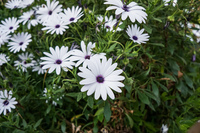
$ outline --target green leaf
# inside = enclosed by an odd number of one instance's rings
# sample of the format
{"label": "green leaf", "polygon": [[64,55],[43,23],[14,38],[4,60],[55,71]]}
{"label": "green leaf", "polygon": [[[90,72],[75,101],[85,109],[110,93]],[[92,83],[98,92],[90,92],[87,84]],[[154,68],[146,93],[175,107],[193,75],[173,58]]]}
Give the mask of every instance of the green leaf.
{"label": "green leaf", "polygon": [[143,25],[144,29],[150,34],[152,33],[152,28],[146,25]]}
{"label": "green leaf", "polygon": [[89,97],[88,96],[87,103],[90,108],[94,108],[93,107],[94,102],[93,97]]}
{"label": "green leaf", "polygon": [[161,88],[167,92],[168,92],[168,88],[163,85],[157,81],[155,81]]}
{"label": "green leaf", "polygon": [[125,114],[128,119],[130,127],[132,128],[134,124],[133,120],[126,112]]}
{"label": "green leaf", "polygon": [[187,87],[183,82],[184,81],[179,81],[177,85],[176,83],[176,88],[180,91],[183,96],[187,96],[188,92],[188,88]]}
{"label": "green leaf", "polygon": [[34,126],[35,131],[36,129],[41,123],[43,119],[42,117],[40,120],[38,120]]}
{"label": "green leaf", "polygon": [[164,44],[158,43],[148,43],[148,44],[157,46],[164,47],[165,47]]}
{"label": "green leaf", "polygon": [[162,74],[167,78],[171,78],[169,79],[175,82],[176,80],[173,76],[165,73]]}
{"label": "green leaf", "polygon": [[49,113],[51,109],[51,105],[48,105],[48,107],[46,111],[46,115],[47,114]]}
{"label": "green leaf", "polygon": [[27,122],[23,119],[22,123],[24,128],[27,128]]}
{"label": "green leaf", "polygon": [[106,101],[105,104],[104,111],[104,115],[107,122],[110,120],[111,114],[110,104]]}
{"label": "green leaf", "polygon": [[185,80],[187,85],[191,88],[193,88],[193,82],[185,73],[184,76],[183,76]]}
{"label": "green leaf", "polygon": [[149,98],[143,93],[139,91],[138,92],[138,96],[141,102],[148,105],[149,104],[150,104]]}
{"label": "green leaf", "polygon": [[64,133],[66,132],[66,122],[64,120],[61,124],[61,131]]}
{"label": "green leaf", "polygon": [[157,21],[162,22],[162,20],[158,18],[153,17],[153,19]]}
{"label": "green leaf", "polygon": [[82,92],[80,92],[77,97],[77,102],[81,100],[82,96]]}
{"label": "green leaf", "polygon": [[75,97],[77,97],[78,93],[67,93],[66,96]]}
{"label": "green leaf", "polygon": [[99,109],[98,109],[96,113],[95,112],[95,116],[96,116],[100,115],[104,113],[104,108],[103,107]]}
{"label": "green leaf", "polygon": [[108,53],[114,50],[117,44],[116,42],[115,44],[111,45],[111,46],[107,51]]}
{"label": "green leaf", "polygon": [[154,95],[158,97],[159,97],[159,90],[156,84],[152,81],[151,83],[152,85],[152,90]]}

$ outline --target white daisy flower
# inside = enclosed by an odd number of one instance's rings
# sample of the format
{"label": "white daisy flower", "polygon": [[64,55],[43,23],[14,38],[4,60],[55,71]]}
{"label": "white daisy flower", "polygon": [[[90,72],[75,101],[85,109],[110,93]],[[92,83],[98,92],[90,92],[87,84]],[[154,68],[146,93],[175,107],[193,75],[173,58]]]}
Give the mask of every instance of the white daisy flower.
{"label": "white daisy flower", "polygon": [[143,34],[142,34],[144,31],[144,29],[139,30],[141,29],[135,24],[136,25],[132,26],[134,25],[128,26],[127,31],[126,31],[129,36],[131,40],[134,40],[132,41],[139,44],[143,43],[147,43],[145,42],[148,41],[149,35],[147,33]]}
{"label": "white daisy flower", "polygon": [[30,27],[32,26],[36,26],[38,23],[38,19],[37,21],[36,15],[34,10],[29,10],[31,11],[25,12],[21,15],[23,16],[20,16],[19,20],[20,18],[19,22],[21,22],[19,23],[24,22],[21,24],[26,25],[24,24],[28,23],[28,29],[32,28]]}
{"label": "white daisy flower", "polygon": [[0,28],[2,32],[4,32],[13,33],[19,26],[19,20],[18,22],[17,18],[12,17],[11,19],[10,16],[7,20],[6,18],[5,21],[1,21],[2,24],[0,24]]}
{"label": "white daisy flower", "polygon": [[15,109],[15,106],[13,106],[19,102],[15,101],[16,99],[17,98],[12,98],[12,92],[11,91],[7,92],[7,90],[4,90],[4,92],[2,91],[0,91],[0,114],[4,113],[2,114],[6,115],[8,109],[9,112],[11,112],[11,109]]}
{"label": "white daisy flower", "polygon": [[162,0],[166,3],[163,5],[167,6],[170,5],[170,2],[173,2],[173,6],[175,7],[177,3],[177,0]]}
{"label": "white daisy flower", "polygon": [[66,30],[67,29],[70,27],[66,26],[70,23],[65,23],[64,20],[63,22],[59,16],[55,16],[55,18],[53,19],[49,19],[51,20],[44,23],[42,24],[47,27],[42,28],[42,30],[48,30],[47,33],[51,32],[51,34],[57,33],[55,34],[61,34],[62,35]]}
{"label": "white daisy flower", "polygon": [[87,46],[87,49],[85,44],[84,41],[81,41],[81,50],[76,49],[72,50],[72,53],[70,54],[74,55],[70,58],[72,61],[77,61],[76,65],[74,66],[77,67],[81,64],[83,63],[83,66],[86,67],[87,65],[87,64],[86,60],[90,60],[92,58],[96,56],[100,56],[98,57],[103,58],[105,55],[105,53],[96,54],[92,54],[92,48],[96,47],[95,46],[95,43],[92,44],[90,41]]}
{"label": "white daisy flower", "polygon": [[20,55],[18,55],[19,59],[19,61],[14,61],[15,64],[13,65],[16,66],[16,69],[19,70],[21,69],[23,72],[27,72],[27,68],[34,66],[35,62],[35,60],[33,60],[33,55],[28,53],[23,53]]}
{"label": "white daisy flower", "polygon": [[42,22],[45,22],[49,20],[49,18],[53,17],[54,19],[54,15],[55,15],[62,11],[62,5],[58,5],[59,3],[60,2],[53,0],[51,3],[50,0],[46,0],[47,4],[48,5],[42,5],[37,12],[39,14],[38,19],[41,19]]}
{"label": "white daisy flower", "polygon": [[87,61],[88,65],[88,68],[83,67],[79,67],[80,72],[78,74],[80,77],[85,78],[79,82],[81,83],[79,84],[84,85],[81,89],[81,92],[83,92],[87,91],[87,95],[89,96],[95,93],[94,96],[96,100],[101,96],[103,100],[106,100],[107,99],[107,95],[112,99],[116,98],[115,97],[114,94],[112,90],[113,90],[120,93],[122,92],[120,88],[118,87],[124,87],[124,84],[119,81],[126,79],[122,76],[119,75],[123,72],[120,68],[120,70],[115,70],[117,66],[117,63],[112,64],[112,60],[111,58],[107,60],[105,56],[102,60],[99,58],[94,58],[90,60]]}
{"label": "white daisy flower", "polygon": [[121,14],[122,20],[125,20],[128,16],[133,23],[135,22],[136,19],[139,23],[140,23],[144,22],[145,24],[145,19],[147,19],[147,14],[142,10],[144,10],[146,9],[140,6],[135,2],[132,2],[127,5],[128,4],[124,3],[120,0],[105,0],[107,1],[103,4],[109,4],[114,5],[109,7],[105,10],[111,10],[116,9],[115,14],[117,15]]}
{"label": "white daisy flower", "polygon": [[11,36],[10,37],[9,33],[5,32],[7,33],[5,33],[1,31],[0,32],[0,48],[2,44],[3,46],[5,42],[6,43],[7,43]]}
{"label": "white daisy flower", "polygon": [[162,125],[161,129],[162,133],[167,133],[168,129],[167,125],[162,124]]}
{"label": "white daisy flower", "polygon": [[40,65],[41,61],[37,60],[37,61],[34,65],[32,71],[34,72],[38,72],[38,74],[43,74],[47,71],[41,68],[45,65]]}
{"label": "white daisy flower", "polygon": [[5,7],[11,9],[20,8],[20,3],[21,5],[22,0],[9,0],[5,5]]}
{"label": "white daisy flower", "polygon": [[26,32],[27,33],[21,32],[23,33],[13,34],[15,35],[11,38],[12,42],[9,42],[8,46],[11,48],[9,48],[10,52],[11,52],[15,53],[21,51],[19,50],[25,51],[25,50],[29,44],[32,40],[31,39],[31,34],[29,34]]}
{"label": "white daisy flower", "polygon": [[81,12],[82,10],[82,8],[78,6],[76,8],[73,6],[72,5],[72,9],[68,8],[66,9],[68,10],[64,9],[64,13],[60,13],[59,15],[61,16],[62,20],[66,22],[67,24],[68,22],[73,23],[74,22],[75,24],[78,20],[79,19],[83,16],[83,12]]}
{"label": "white daisy flower", "polygon": [[20,8],[25,8],[31,5],[34,1],[35,0],[22,0],[21,5],[20,3]]}
{"label": "white daisy flower", "polygon": [[57,47],[56,45],[55,50],[51,47],[50,46],[50,50],[51,54],[50,54],[46,52],[42,52],[47,56],[49,57],[41,57],[41,61],[42,60],[44,61],[40,64],[45,66],[41,67],[44,69],[48,69],[49,67],[49,71],[47,72],[52,73],[56,68],[56,74],[59,75],[61,71],[61,67],[64,71],[68,71],[68,68],[72,69],[73,68],[72,65],[74,65],[74,61],[73,63],[69,58],[69,57],[71,54],[72,53],[68,52],[68,47],[63,46],[59,49],[58,45]]}
{"label": "white daisy flower", "polygon": [[[107,32],[109,31],[113,31],[114,32],[115,27],[118,25],[117,19],[113,19],[113,18],[112,14],[109,18],[106,16],[105,17],[105,23],[103,25],[104,29],[105,27]],[[100,15],[97,19],[102,22],[103,22],[103,17],[101,16]],[[117,31],[121,31],[121,28],[118,27],[116,30]],[[120,25],[123,23],[121,22],[119,24]]]}
{"label": "white daisy flower", "polygon": [[9,60],[9,58],[4,54],[0,53],[0,66],[3,65],[3,64],[8,62]]}

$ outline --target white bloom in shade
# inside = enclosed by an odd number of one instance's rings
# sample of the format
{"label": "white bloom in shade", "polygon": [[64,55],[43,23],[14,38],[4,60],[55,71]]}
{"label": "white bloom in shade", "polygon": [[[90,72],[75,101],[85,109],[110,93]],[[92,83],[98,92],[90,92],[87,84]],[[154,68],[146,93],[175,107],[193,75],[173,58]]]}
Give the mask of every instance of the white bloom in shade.
{"label": "white bloom in shade", "polygon": [[95,43],[92,44],[90,41],[87,46],[87,49],[85,44],[84,41],[81,41],[81,50],[76,49],[72,50],[72,53],[70,54],[74,55],[70,58],[72,61],[77,61],[76,65],[74,66],[77,67],[81,64],[83,63],[83,66],[86,67],[87,65],[87,64],[86,60],[90,60],[92,58],[96,56],[99,56],[101,58],[105,56],[105,53],[96,54],[92,54],[92,48],[96,47],[95,46]]}
{"label": "white bloom in shade", "polygon": [[[104,29],[105,27],[107,32],[109,31],[113,31],[113,33],[115,28],[118,24],[117,19],[113,19],[113,18],[112,14],[109,18],[106,16],[105,17],[105,23],[103,25]],[[102,22],[103,22],[103,17],[101,16],[100,15],[97,19]],[[117,31],[121,31],[121,28],[118,27],[116,30]],[[119,27],[122,23],[121,21],[119,24]]]}
{"label": "white bloom in shade", "polygon": [[168,129],[167,125],[162,124],[162,125],[161,129],[162,133],[167,133]]}
{"label": "white bloom in shade", "polygon": [[43,69],[42,70],[43,65],[40,65],[41,61],[37,60],[37,63],[36,61],[33,67],[33,71],[32,69],[33,72],[38,72],[38,74],[43,74],[47,71]]}
{"label": "white bloom in shade", "polygon": [[120,0],[105,0],[107,1],[103,4],[109,4],[114,5],[109,7],[105,10],[111,10],[116,9],[115,14],[117,15],[121,14],[122,20],[125,20],[128,16],[133,23],[134,23],[136,19],[139,23],[140,23],[144,22],[145,24],[145,20],[147,16],[146,12],[144,12],[145,8],[142,7],[137,4],[136,2],[132,2],[128,4],[128,5],[124,3]]}
{"label": "white bloom in shade", "polygon": [[29,10],[31,11],[25,12],[23,13],[21,17],[20,15],[19,22],[24,22],[22,23],[24,26],[27,22],[28,26],[28,29],[32,28],[30,27],[32,26],[36,26],[38,23],[38,19],[37,21],[36,15],[34,10]]}
{"label": "white bloom in shade", "polygon": [[124,87],[124,84],[119,81],[125,80],[124,79],[124,77],[119,75],[123,72],[120,68],[120,70],[115,70],[117,66],[117,63],[112,64],[112,60],[111,58],[107,60],[105,56],[102,60],[99,58],[94,58],[88,61],[87,60],[88,66],[87,68],[83,67],[79,67],[80,72],[78,74],[80,77],[85,78],[79,82],[81,83],[79,84],[84,85],[81,89],[81,92],[83,92],[87,91],[87,95],[89,96],[95,93],[94,96],[96,100],[101,96],[103,100],[106,100],[107,99],[107,95],[112,99],[116,98],[115,97],[114,94],[112,90],[113,90],[120,93],[122,92],[120,88],[118,87]]}
{"label": "white bloom in shade", "polygon": [[17,98],[12,98],[12,93],[10,90],[8,93],[6,89],[3,93],[3,91],[0,91],[0,114],[4,113],[2,114],[6,115],[8,109],[9,112],[11,112],[11,109],[15,109],[15,106],[13,106],[19,102],[15,101],[16,99]]}
{"label": "white bloom in shade", "polygon": [[2,24],[0,24],[0,28],[2,32],[4,32],[13,33],[19,26],[19,20],[18,22],[17,18],[12,17],[11,19],[10,16],[7,20],[6,18],[5,21],[1,21]]}
{"label": "white bloom in shade", "polygon": [[74,65],[74,61],[73,63],[69,58],[69,57],[71,54],[72,53],[68,52],[68,47],[63,46],[59,49],[58,45],[57,47],[56,45],[55,50],[51,47],[50,46],[50,50],[51,54],[50,54],[46,52],[42,52],[47,56],[49,57],[41,57],[41,60],[45,60],[40,64],[45,66],[41,67],[44,69],[48,69],[49,67],[49,71],[47,72],[52,73],[56,68],[56,74],[59,75],[61,71],[61,67],[64,71],[68,71],[68,68],[72,69],[73,68],[72,65]]}
{"label": "white bloom in shade", "polygon": [[20,8],[20,3],[21,5],[22,0],[9,0],[5,5],[5,7],[11,9]]}
{"label": "white bloom in shade", "polygon": [[171,4],[168,2],[173,2],[173,6],[175,7],[177,3],[177,0],[162,0],[166,3],[163,5],[167,6]]}
{"label": "white bloom in shade", "polygon": [[51,34],[57,33],[55,34],[61,34],[62,35],[65,31],[65,30],[69,28],[67,25],[70,23],[65,23],[64,21],[60,20],[62,19],[58,16],[56,14],[54,19],[48,19],[51,20],[42,24],[46,27],[42,28],[42,30],[48,30],[47,33],[51,32]]}
{"label": "white bloom in shade", "polygon": [[82,10],[82,8],[78,6],[76,8],[73,6],[72,5],[72,9],[68,8],[66,9],[68,10],[64,9],[64,13],[60,13],[59,15],[61,16],[62,20],[68,23],[68,22],[73,23],[74,22],[75,24],[78,20],[79,19],[83,16],[83,12],[81,12]]}
{"label": "white bloom in shade", "polygon": [[21,51],[19,50],[25,51],[25,50],[29,44],[32,40],[31,39],[31,34],[29,34],[26,32],[27,33],[21,32],[23,33],[13,34],[15,35],[11,38],[12,42],[9,42],[8,46],[10,47],[9,50],[14,53]]}
{"label": "white bloom in shade", "polygon": [[135,25],[134,26],[132,25],[130,26],[128,26],[127,31],[126,31],[129,36],[131,40],[134,40],[132,41],[139,44],[143,43],[147,43],[145,42],[148,41],[149,35],[147,33],[143,34],[142,34],[144,31],[144,29],[139,30],[141,29]]}
{"label": "white bloom in shade", "polygon": [[37,12],[39,14],[38,19],[41,19],[42,22],[45,22],[49,20],[49,18],[53,17],[54,19],[54,15],[55,15],[62,11],[62,5],[58,5],[59,3],[60,2],[53,0],[51,3],[50,0],[45,0],[47,1],[47,5],[42,5]]}
{"label": "white bloom in shade", "polygon": [[0,48],[2,44],[3,46],[4,44],[5,43],[9,41],[7,40],[9,40],[11,36],[10,37],[9,33],[5,33],[1,31],[0,32]]}
{"label": "white bloom in shade", "polygon": [[15,68],[19,70],[21,69],[23,72],[27,72],[27,68],[34,66],[35,62],[35,60],[33,60],[33,55],[28,53],[23,53],[20,55],[18,55],[19,59],[19,61],[14,61],[15,64],[13,65],[17,67]]}
{"label": "white bloom in shade", "polygon": [[0,66],[3,65],[3,64],[8,62],[9,60],[9,58],[4,54],[0,53]]}

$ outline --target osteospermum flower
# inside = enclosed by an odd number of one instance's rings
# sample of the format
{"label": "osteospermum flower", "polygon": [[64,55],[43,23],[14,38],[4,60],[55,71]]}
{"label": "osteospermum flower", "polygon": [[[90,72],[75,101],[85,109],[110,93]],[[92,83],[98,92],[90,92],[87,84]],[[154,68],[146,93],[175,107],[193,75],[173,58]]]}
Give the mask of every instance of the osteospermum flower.
{"label": "osteospermum flower", "polygon": [[133,42],[135,42],[139,44],[144,43],[149,40],[148,37],[149,39],[149,35],[147,33],[143,34],[142,34],[144,31],[144,29],[139,30],[141,29],[135,25],[134,26],[132,25],[130,26],[128,26],[127,31],[126,31],[129,36],[132,41],[133,39]]}
{"label": "osteospermum flower", "polygon": [[2,31],[0,31],[0,48],[2,44],[3,46],[4,44],[5,43],[9,41],[7,40],[9,40],[11,36],[10,37],[9,33],[5,33]]}
{"label": "osteospermum flower", "polygon": [[6,55],[1,53],[0,56],[0,66],[3,65],[3,64],[8,62],[9,60],[9,59]]}
{"label": "osteospermum flower", "polygon": [[51,32],[49,33],[53,34],[56,33],[57,34],[61,34],[62,35],[65,31],[65,30],[69,28],[67,25],[70,23],[65,23],[64,20],[63,22],[59,16],[55,16],[55,18],[54,19],[50,19],[50,21],[46,22],[43,24],[45,27],[41,29],[44,30],[48,30],[47,33]]}
{"label": "osteospermum flower", "polygon": [[147,16],[146,12],[143,11],[146,9],[140,6],[135,2],[132,2],[127,5],[128,4],[124,3],[120,0],[105,0],[107,1],[103,4],[109,4],[114,5],[109,7],[105,10],[111,10],[116,9],[115,14],[117,15],[121,14],[122,21],[123,20],[125,20],[128,16],[133,23],[134,23],[136,19],[139,23],[140,23],[144,22],[145,24],[145,20]]}
{"label": "osteospermum flower", "polygon": [[9,112],[11,112],[11,109],[15,109],[15,106],[13,106],[19,102],[15,101],[16,99],[17,98],[12,98],[12,93],[10,90],[8,93],[6,89],[3,93],[3,91],[0,91],[0,114],[4,113],[2,114],[6,115],[8,109]]}
{"label": "osteospermum flower", "polygon": [[[120,25],[123,23],[121,21],[119,24],[118,23],[117,19],[113,19],[113,18],[112,14],[109,18],[106,16],[105,17],[105,23],[103,25],[104,29],[105,27],[107,32],[110,31],[114,31],[114,29],[115,29],[117,25]],[[103,17],[101,16],[100,15],[97,19],[102,22],[103,22]],[[116,31],[121,31],[121,28],[117,27]]]}
{"label": "osteospermum flower", "polygon": [[14,53],[21,51],[19,50],[25,51],[25,50],[29,44],[32,40],[31,39],[31,34],[26,33],[22,32],[23,33],[13,34],[15,35],[11,38],[12,42],[9,42],[8,46],[10,46],[9,50]]}
{"label": "osteospermum flower", "polygon": [[11,19],[10,16],[7,20],[6,18],[5,21],[1,21],[2,24],[0,24],[0,28],[2,32],[4,32],[13,33],[19,26],[19,20],[18,22],[17,18],[12,17]]}
{"label": "osteospermum flower", "polygon": [[26,52],[27,53],[23,53],[19,55],[18,54],[19,60],[13,62],[16,63],[13,65],[17,67],[15,68],[19,70],[21,69],[23,72],[27,72],[27,68],[34,66],[35,62],[35,60],[33,60],[33,55]]}
{"label": "osteospermum flower", "polygon": [[87,60],[89,60],[95,56],[99,56],[101,58],[105,56],[105,53],[97,54],[92,54],[92,48],[96,47],[95,46],[95,43],[92,44],[90,41],[87,46],[87,49],[85,44],[84,41],[81,41],[81,50],[76,49],[72,50],[72,53],[71,54],[73,55],[70,59],[74,61],[77,61],[76,65],[74,66],[77,67],[81,64],[83,63],[83,66],[86,67],[87,65],[86,59]]}
{"label": "osteospermum flower", "polygon": [[47,4],[48,5],[42,5],[37,12],[39,14],[38,19],[41,19],[42,22],[45,22],[49,20],[49,18],[54,17],[54,15],[55,15],[62,11],[62,5],[59,5],[59,2],[54,0],[51,2],[49,1],[51,0],[46,0]]}
{"label": "osteospermum flower", "polygon": [[70,54],[71,55],[69,51],[68,53],[68,47],[63,46],[59,49],[58,45],[57,47],[56,45],[55,50],[51,47],[50,46],[50,50],[51,54],[50,54],[46,52],[42,52],[47,56],[49,57],[41,57],[41,61],[42,60],[44,61],[40,64],[45,66],[41,67],[44,69],[48,69],[49,68],[48,72],[51,73],[56,69],[56,74],[59,75],[61,71],[61,67],[64,71],[68,71],[68,68],[72,69],[73,68],[72,65],[74,65],[74,61],[73,63],[69,58]]}
{"label": "osteospermum flower", "polygon": [[167,133],[168,129],[167,125],[162,124],[162,125],[161,129],[162,133]]}
{"label": "osteospermum flower", "polygon": [[88,67],[79,67],[80,72],[78,74],[80,77],[85,78],[79,82],[81,83],[79,84],[84,85],[81,89],[82,93],[83,92],[87,91],[87,95],[89,96],[95,93],[94,95],[95,99],[99,99],[100,95],[104,101],[105,100],[107,99],[107,95],[112,99],[116,98],[115,97],[114,94],[112,90],[113,90],[120,93],[122,92],[120,88],[118,87],[124,87],[124,84],[119,81],[125,80],[124,79],[124,77],[119,75],[123,72],[121,69],[117,70],[115,70],[117,66],[117,63],[112,64],[112,60],[111,58],[107,60],[105,56],[102,60],[99,58],[94,58],[88,61]]}
{"label": "osteospermum flower", "polygon": [[25,12],[23,13],[22,16],[20,16],[19,20],[20,18],[19,22],[24,22],[21,24],[26,25],[24,24],[28,23],[28,29],[32,28],[30,27],[32,26],[36,26],[38,23],[38,19],[37,21],[36,15],[34,10],[29,10],[31,11]]}
{"label": "osteospermum flower", "polygon": [[42,62],[38,60],[37,59],[37,63],[36,61],[35,63],[32,70],[34,72],[38,72],[38,74],[43,74],[47,71],[41,68],[45,65],[43,65],[39,64]]}
{"label": "osteospermum flower", "polygon": [[79,19],[83,16],[83,12],[81,12],[82,10],[82,8],[78,6],[76,8],[73,6],[72,5],[72,9],[68,8],[66,9],[68,10],[64,9],[64,13],[60,13],[59,15],[61,15],[63,21],[67,22],[68,24],[68,22],[73,23],[74,21],[74,23],[78,21],[78,19]]}
{"label": "osteospermum flower", "polygon": [[21,8],[25,8],[31,5],[34,1],[35,0],[22,0],[21,4],[20,5]]}
{"label": "osteospermum flower", "polygon": [[162,0],[166,3],[163,5],[167,6],[171,3],[169,2],[173,2],[173,6],[176,6],[177,0],[171,0],[173,1],[169,0]]}
{"label": "osteospermum flower", "polygon": [[11,9],[20,8],[20,3],[21,5],[22,0],[9,0],[5,5],[5,7]]}

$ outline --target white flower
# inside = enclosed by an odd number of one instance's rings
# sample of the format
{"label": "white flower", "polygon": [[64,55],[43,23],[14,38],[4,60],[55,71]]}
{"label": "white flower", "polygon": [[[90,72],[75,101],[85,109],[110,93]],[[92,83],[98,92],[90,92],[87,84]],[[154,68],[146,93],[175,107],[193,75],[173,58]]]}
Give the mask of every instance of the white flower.
{"label": "white flower", "polygon": [[5,7],[11,9],[20,8],[20,3],[21,5],[22,0],[9,0],[5,5]]}
{"label": "white flower", "polygon": [[134,40],[132,41],[139,44],[144,43],[146,43],[146,41],[150,40],[148,39],[149,37],[147,33],[143,34],[142,34],[144,31],[144,29],[139,30],[141,29],[135,24],[136,25],[132,26],[134,25],[128,26],[127,31],[126,31],[129,36],[131,40]]}
{"label": "white flower", "polygon": [[26,7],[31,5],[34,1],[35,0],[22,0],[20,6],[20,8],[26,8]]}
{"label": "white flower", "polygon": [[81,89],[81,92],[83,92],[87,91],[87,95],[89,96],[95,93],[94,95],[95,99],[99,99],[100,95],[104,101],[105,100],[107,99],[107,95],[112,99],[116,98],[115,97],[114,94],[112,90],[113,90],[120,93],[122,92],[120,88],[118,87],[124,87],[124,84],[120,82],[118,82],[124,80],[124,77],[119,75],[123,72],[120,68],[120,70],[115,70],[116,66],[117,68],[117,63],[112,64],[112,60],[111,58],[107,60],[105,56],[102,60],[99,58],[94,58],[90,60],[87,61],[88,65],[88,68],[83,67],[79,67],[80,72],[78,74],[80,77],[85,78],[79,82],[81,83],[79,84],[84,85]]}
{"label": "white flower", "polygon": [[40,65],[41,61],[37,60],[38,61],[34,64],[32,72],[33,70],[33,72],[37,71],[38,73],[39,74],[43,74],[47,71],[43,69],[42,70],[43,65]]}
{"label": "white flower", "polygon": [[44,69],[48,69],[49,67],[49,71],[47,72],[52,73],[56,68],[56,74],[59,75],[61,71],[61,67],[64,71],[68,71],[67,67],[68,68],[73,69],[72,65],[74,65],[74,61],[73,63],[70,59],[69,61],[69,56],[71,55],[69,51],[68,53],[68,47],[63,46],[59,49],[58,45],[57,47],[56,45],[55,50],[51,47],[50,46],[50,50],[51,54],[50,54],[46,52],[42,52],[47,56],[49,57],[41,57],[41,60],[45,60],[40,64],[45,66],[41,67]]}
{"label": "white flower", "polygon": [[29,34],[26,32],[27,33],[21,32],[23,33],[13,34],[15,35],[11,38],[12,42],[9,42],[8,46],[11,48],[9,48],[10,52],[11,52],[15,53],[21,51],[19,50],[25,51],[25,50],[29,44],[32,40],[31,39],[31,34]]}
{"label": "white flower", "polygon": [[20,68],[23,72],[27,72],[27,68],[34,66],[35,62],[35,60],[33,60],[33,55],[32,54],[24,53],[26,54],[22,53],[21,55],[18,55],[19,59],[19,61],[14,61],[15,64],[13,65],[17,67],[16,69],[20,70]]}
{"label": "white flower", "polygon": [[[113,19],[113,18],[112,14],[109,18],[106,16],[105,17],[105,23],[103,25],[104,29],[105,27],[107,32],[109,31],[113,31],[114,32],[115,27],[118,25],[117,19]],[[101,16],[100,15],[97,19],[102,22],[103,22],[103,17]],[[121,28],[118,27],[116,30],[117,31],[121,31]],[[120,25],[123,23],[121,22],[119,24]]]}
{"label": "white flower", "polygon": [[137,6],[139,5],[135,2],[132,2],[128,4],[128,5],[124,3],[120,0],[105,0],[107,1],[103,4],[109,4],[114,5],[109,7],[105,10],[111,10],[116,9],[115,14],[117,15],[121,14],[122,20],[125,20],[128,16],[133,23],[135,22],[136,19],[139,23],[140,23],[144,22],[145,24],[145,20],[147,16],[146,12],[144,12],[145,8],[144,8],[140,6]]}
{"label": "white flower", "polygon": [[23,16],[20,16],[19,20],[20,18],[19,22],[21,22],[19,23],[24,22],[21,24],[26,25],[24,24],[28,23],[28,29],[32,28],[30,27],[32,26],[36,26],[38,23],[38,19],[37,21],[36,15],[34,10],[29,10],[31,11],[25,12],[21,15]]}
{"label": "white flower", "polygon": [[51,3],[50,0],[45,0],[47,1],[47,5],[42,5],[37,12],[39,14],[38,19],[41,19],[42,23],[43,22],[49,21],[49,18],[54,17],[54,15],[55,15],[62,11],[62,5],[58,5],[59,3],[60,2],[53,0]]}
{"label": "white flower", "polygon": [[167,133],[168,129],[167,125],[162,124],[162,125],[161,129],[162,133]]}
{"label": "white flower", "polygon": [[83,16],[83,12],[81,12],[82,8],[78,6],[76,8],[73,6],[72,5],[72,9],[68,8],[66,9],[68,10],[64,9],[64,13],[60,13],[59,15],[61,15],[62,20],[68,23],[69,21],[70,23],[74,22],[74,23],[78,21],[78,19],[79,19]]}
{"label": "white flower", "polygon": [[11,19],[10,16],[7,20],[6,18],[5,21],[1,21],[2,24],[0,24],[0,28],[2,32],[4,32],[13,33],[19,26],[19,20],[18,22],[17,18],[12,17]]}
{"label": "white flower", "polygon": [[81,41],[81,50],[76,49],[72,50],[72,53],[71,54],[73,55],[70,59],[74,61],[78,61],[75,66],[76,67],[77,67],[81,64],[83,63],[83,66],[86,67],[87,65],[87,64],[86,60],[90,60],[92,58],[96,56],[99,56],[101,58],[105,56],[105,53],[97,54],[93,55],[95,54],[92,54],[92,48],[96,47],[95,46],[95,43],[92,44],[90,41],[87,46],[87,49],[85,44],[84,41]]}
{"label": "white flower", "polygon": [[9,60],[9,58],[4,54],[0,53],[0,66],[3,65],[3,64],[8,62]]}
{"label": "white flower", "polygon": [[3,93],[3,91],[0,91],[0,114],[4,113],[2,114],[6,115],[8,109],[9,112],[11,112],[11,109],[15,109],[15,106],[13,106],[19,102],[15,101],[16,99],[17,98],[12,98],[12,93],[10,90],[8,93],[6,89]]}
{"label": "white flower", "polygon": [[177,3],[177,0],[162,0],[166,3],[163,5],[168,6],[170,4],[168,3],[172,1],[173,3],[174,8],[175,7]]}
{"label": "white flower", "polygon": [[58,15],[55,15],[55,17],[53,20],[52,18],[48,20],[51,20],[44,23],[42,24],[47,27],[42,28],[42,30],[48,30],[47,33],[51,32],[51,34],[57,33],[55,34],[61,34],[62,35],[64,31],[70,27],[66,26],[70,23],[66,23],[63,21],[61,19]]}
{"label": "white flower", "polygon": [[9,33],[5,33],[1,31],[0,32],[0,48],[2,44],[3,46],[4,44],[5,43],[9,41],[7,40],[9,40],[11,36],[10,37]]}

